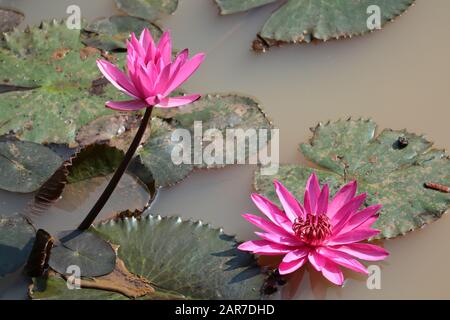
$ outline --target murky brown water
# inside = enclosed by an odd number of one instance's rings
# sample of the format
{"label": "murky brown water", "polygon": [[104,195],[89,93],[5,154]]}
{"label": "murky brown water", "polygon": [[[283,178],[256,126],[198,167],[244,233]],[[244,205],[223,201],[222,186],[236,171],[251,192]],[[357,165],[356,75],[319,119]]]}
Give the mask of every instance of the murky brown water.
{"label": "murky brown water", "polygon": [[[450,148],[450,131],[448,124],[450,113],[450,42],[448,37],[450,2],[445,0],[421,0],[395,23],[389,25],[382,31],[360,38],[317,45],[292,46],[273,50],[263,55],[257,55],[250,51],[250,43],[276,5],[233,16],[220,17],[212,0],[180,0],[180,6],[174,16],[162,19],[161,24],[172,31],[177,48],[189,47],[193,51],[205,51],[208,55],[206,62],[185,88],[198,92],[242,92],[258,98],[276,126],[280,128],[280,158],[282,163],[304,161],[298,151],[298,144],[311,136],[308,128],[320,121],[349,117],[371,117],[383,127],[406,128],[411,131],[425,134],[441,148]],[[302,279],[300,272],[279,297],[302,299],[321,298],[450,298],[450,254],[448,248],[450,241],[450,218],[448,214],[436,223],[402,238],[386,241],[385,246],[391,253],[389,259],[382,263],[382,290],[367,290],[364,278],[347,272],[349,279],[344,288],[331,287],[314,272],[306,271]],[[186,218],[202,219],[216,226],[223,226],[228,233],[236,233],[240,240],[253,238],[253,227],[239,216],[245,212],[257,212],[249,200],[249,195],[252,191],[252,166],[228,168],[209,172],[197,172],[180,184],[161,192],[152,208],[152,212],[164,215],[180,215]],[[26,12],[26,23],[38,23],[42,18],[65,17],[68,4],[79,4],[86,20],[115,13],[113,0],[2,0],[1,4],[8,4]],[[8,288],[17,288],[18,284],[8,284]],[[2,297],[12,297],[13,292]]]}

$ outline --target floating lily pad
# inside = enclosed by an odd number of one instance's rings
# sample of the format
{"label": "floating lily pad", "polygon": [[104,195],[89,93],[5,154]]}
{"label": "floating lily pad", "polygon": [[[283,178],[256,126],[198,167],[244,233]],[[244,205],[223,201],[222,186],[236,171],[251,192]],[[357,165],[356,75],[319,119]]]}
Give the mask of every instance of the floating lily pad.
{"label": "floating lily pad", "polygon": [[157,18],[162,14],[171,14],[177,10],[178,4],[178,0],[115,0],[117,7],[121,10],[125,12],[129,15],[139,17],[150,20],[153,20]]}
{"label": "floating lily pad", "polygon": [[86,232],[75,232],[73,236],[67,234],[68,240],[62,240],[62,243],[52,249],[49,262],[49,266],[54,270],[61,274],[66,274],[69,266],[75,266],[79,267],[81,277],[96,277],[105,275],[114,270],[116,259],[116,255],[114,249],[104,240],[92,233]]}
{"label": "floating lily pad", "polygon": [[[141,219],[131,218],[103,223],[91,231],[113,244],[118,246],[118,255],[130,272],[149,281],[156,289],[155,293],[147,295],[142,299],[178,299],[182,298],[199,299],[261,299],[261,291],[265,278],[252,255],[236,249],[237,245],[234,237],[224,234],[221,229],[214,229],[200,222],[184,221],[175,217],[149,216]],[[32,296],[33,298],[56,299],[88,298],[93,299],[114,299],[119,297],[115,295],[110,296],[103,292],[96,293],[91,289],[82,289],[75,293],[70,292],[61,279],[50,278],[45,290],[45,286]]]}
{"label": "floating lily pad", "polygon": [[35,230],[33,228],[24,218],[19,215],[8,216],[0,215],[0,278],[10,273],[14,272],[24,265],[32,248],[35,234]]}
{"label": "floating lily pad", "polygon": [[[227,129],[240,129],[248,133],[247,140],[258,139],[258,129],[267,130],[269,142],[272,125],[254,99],[244,96],[223,94],[225,95],[206,95],[196,102],[175,110],[155,110],[157,115],[169,121],[171,126],[160,120],[153,119],[152,125],[153,127],[150,140],[145,144],[139,154],[142,162],[153,174],[158,186],[165,186],[174,184],[182,180],[195,168],[216,168],[227,165],[226,155],[235,152],[231,162],[236,165],[238,157],[238,151],[245,151],[244,160],[246,161],[261,148],[265,148],[266,143],[251,149],[246,142],[244,150],[225,144]],[[223,139],[223,147],[218,147],[216,151],[221,150],[223,155],[221,163],[206,163],[203,155],[211,142],[206,140],[202,142],[202,136],[195,138],[195,121],[201,122],[201,126],[196,131],[202,135],[210,129],[216,129]],[[190,136],[191,149],[185,150],[191,164],[184,162],[176,166],[171,159],[175,146],[179,145],[180,141],[176,139],[172,141],[172,134],[175,129],[186,129]],[[193,147],[199,145],[198,150]],[[198,157],[196,161],[196,151]]]}
{"label": "floating lily pad", "polygon": [[4,139],[0,141],[0,188],[12,192],[27,193],[34,192],[49,179],[58,168],[62,165],[63,161],[58,155],[48,148],[39,144],[11,139]]}
{"label": "floating lily pad", "polygon": [[133,32],[138,36],[144,28],[148,28],[156,42],[162,34],[161,28],[155,24],[150,22],[147,20],[131,16],[111,16],[113,17],[99,19],[91,23],[84,28],[85,33],[82,33],[82,39],[83,43],[90,47],[98,48],[106,51],[110,51],[120,49],[126,49],[125,40],[129,38],[130,34]]}
{"label": "floating lily pad", "polygon": [[[368,26],[368,20],[374,12],[368,10],[370,6],[379,6],[381,27],[403,13],[413,4],[415,0],[366,0],[350,1],[324,0],[320,1],[300,0],[280,1],[280,7],[273,13],[263,27],[253,45],[254,50],[264,50],[272,46],[287,43],[310,42],[317,39],[323,41],[364,34],[371,31]],[[244,11],[270,3],[278,2],[276,0],[215,0],[223,14],[229,14]]]}
{"label": "floating lily pad", "polygon": [[[405,130],[400,131],[387,129],[375,136],[376,124],[370,120],[349,120],[318,125],[314,130],[314,135],[309,144],[301,144],[301,150],[306,157],[321,168],[313,171],[317,172],[321,183],[329,183],[335,193],[343,184],[353,180],[358,180],[359,192],[367,192],[368,196],[365,205],[383,204],[380,216],[374,227],[381,230],[379,238],[390,238],[405,234],[438,219],[450,208],[450,194],[423,187],[425,183],[430,182],[450,186],[450,160],[445,151],[432,149],[432,143],[421,136],[409,133]],[[275,178],[281,180],[298,198],[302,197],[307,179],[313,169],[297,165],[281,166],[276,176],[261,176],[257,171],[255,184],[256,189],[277,202],[273,189],[272,182]]]}
{"label": "floating lily pad", "polygon": [[2,33],[11,31],[16,27],[21,24],[25,17],[23,13],[18,11],[19,10],[4,8],[0,8],[0,39]]}
{"label": "floating lily pad", "polygon": [[5,44],[0,50],[0,85],[16,86],[32,89],[26,90],[5,92],[1,94],[0,105],[0,134],[12,132],[22,140],[26,140],[38,143],[52,143],[67,144],[72,147],[77,145],[75,138],[79,128],[103,115],[115,113],[104,106],[105,101],[110,100],[121,99],[121,94],[109,84],[105,84],[101,90],[93,90],[100,76],[95,60],[101,56],[98,49],[86,47],[80,42],[80,30],[67,28],[64,22],[44,22],[38,27],[32,27],[22,31],[16,30],[10,33],[5,34]]}
{"label": "floating lily pad", "polygon": [[134,218],[117,221],[112,221],[99,225],[96,229],[99,235],[114,244],[119,245],[118,255],[132,273],[142,276],[158,287],[170,290],[191,298],[208,299],[256,299],[261,297],[260,291],[264,278],[251,255],[236,249],[237,244],[234,238],[225,234],[219,229],[214,229],[200,222],[183,221],[179,218],[171,217],[148,216],[139,220]]}

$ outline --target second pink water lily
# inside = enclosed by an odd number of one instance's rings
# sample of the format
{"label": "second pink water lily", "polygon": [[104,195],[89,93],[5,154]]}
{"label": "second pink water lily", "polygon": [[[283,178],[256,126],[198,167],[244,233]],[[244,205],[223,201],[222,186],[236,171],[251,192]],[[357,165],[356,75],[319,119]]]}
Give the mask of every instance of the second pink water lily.
{"label": "second pink water lily", "polygon": [[329,201],[329,187],[325,184],[321,190],[316,174],[312,174],[307,182],[303,206],[279,181],[274,181],[276,192],[282,206],[283,210],[266,198],[257,194],[252,194],[252,199],[257,207],[270,221],[247,213],[244,218],[265,232],[255,232],[262,240],[248,241],[240,245],[239,249],[261,255],[280,255],[284,256],[278,268],[281,274],[288,274],[297,270],[308,262],[325,277],[334,284],[341,285],[345,282],[340,266],[362,273],[367,274],[367,268],[356,259],[376,261],[385,259],[389,254],[386,250],[378,246],[361,242],[378,234],[380,231],[372,228],[378,217],[377,213],[382,205],[373,205],[359,210],[366,198],[366,194],[356,195],[357,187],[356,181],[351,182],[338,191],[331,201]]}
{"label": "second pink water lily", "polygon": [[98,60],[97,64],[100,70],[107,79],[118,89],[133,99],[125,101],[107,101],[106,106],[110,108],[121,111],[133,111],[152,106],[165,108],[178,107],[188,104],[198,99],[201,95],[195,94],[186,96],[170,97],[170,94],[188,79],[198,68],[203,61],[205,56],[202,52],[189,59],[189,53],[187,49],[181,51],[176,58],[172,61],[172,47],[170,33],[165,31],[157,45],[156,45],[148,29],[144,29],[138,40],[133,32],[131,36],[131,40],[127,42],[127,74],[114,65],[105,60]]}

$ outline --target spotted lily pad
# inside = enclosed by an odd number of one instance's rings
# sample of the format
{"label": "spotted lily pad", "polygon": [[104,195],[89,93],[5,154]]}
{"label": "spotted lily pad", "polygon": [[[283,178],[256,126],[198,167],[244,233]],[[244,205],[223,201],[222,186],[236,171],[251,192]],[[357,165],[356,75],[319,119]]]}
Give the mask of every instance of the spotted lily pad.
{"label": "spotted lily pad", "polygon": [[[226,144],[227,129],[241,130],[247,133],[247,140],[257,139],[258,130],[267,130],[267,140],[269,141],[272,126],[257,102],[251,98],[239,95],[225,94],[207,95],[196,102],[175,110],[155,110],[158,116],[166,119],[170,124],[154,119],[152,123],[153,127],[150,140],[145,144],[139,153],[142,164],[152,172],[158,186],[166,186],[174,184],[180,181],[196,168],[213,168],[222,167],[227,164],[226,155],[234,151],[234,156],[231,160],[232,164],[238,163],[238,151],[232,146]],[[211,129],[216,129],[223,139],[222,147],[218,146],[216,150],[221,150],[223,155],[218,163],[206,163],[203,155],[212,141],[201,141],[205,133]],[[188,147],[185,151],[190,161],[185,161],[176,165],[172,160],[172,154],[178,151],[173,149],[182,141],[172,134],[177,129],[183,129],[190,135],[190,151]],[[258,150],[264,148],[266,143],[251,149],[246,142],[244,158],[245,161],[256,154]],[[200,133],[201,137],[195,137],[195,132]],[[202,126],[195,127],[196,122]]]}
{"label": "spotted lily pad", "polygon": [[2,92],[0,100],[0,135],[12,132],[21,139],[38,143],[52,143],[67,144],[72,147],[77,145],[75,138],[79,128],[103,115],[114,113],[105,107],[104,103],[108,100],[120,99],[120,93],[109,84],[105,84],[101,90],[93,90],[96,86],[96,81],[100,76],[95,60],[100,57],[100,51],[94,48],[85,47],[80,40],[80,30],[66,28],[65,22],[44,22],[38,27],[32,27],[22,31],[16,30],[5,35],[5,44],[0,50],[0,86],[12,86],[24,88],[19,91]]}
{"label": "spotted lily pad", "polygon": [[31,225],[22,217],[18,215],[8,216],[4,215],[0,215],[0,279],[7,274],[14,272],[24,265],[32,248],[35,234],[35,231]]}
{"label": "spotted lily pad", "polygon": [[133,32],[138,35],[144,28],[148,28],[156,42],[162,34],[161,28],[155,24],[150,22],[147,20],[131,16],[111,16],[113,17],[99,19],[91,23],[85,27],[82,36],[83,43],[90,47],[98,48],[106,51],[110,51],[120,49],[126,49],[125,41],[130,35]]}
{"label": "spotted lily pad", "polygon": [[313,129],[314,135],[310,142],[301,145],[301,150],[306,157],[321,168],[316,170],[298,165],[289,165],[281,166],[277,176],[262,176],[257,172],[255,186],[258,191],[277,202],[271,182],[274,178],[279,179],[298,197],[302,197],[306,181],[313,170],[317,172],[321,183],[329,183],[334,193],[344,184],[352,180],[358,180],[359,192],[367,192],[368,196],[365,205],[382,204],[383,208],[379,218],[374,227],[381,230],[379,238],[391,238],[405,234],[438,219],[450,208],[450,194],[427,188],[423,184],[430,182],[450,186],[450,158],[444,151],[433,149],[432,143],[423,137],[403,130],[399,131],[387,129],[376,135],[376,124],[370,120],[348,120],[324,124],[320,124]]}
{"label": "spotted lily pad", "polygon": [[0,8],[0,39],[2,33],[11,31],[12,30],[16,27],[21,24],[25,17],[24,14],[16,10],[12,9],[4,8]]}
{"label": "spotted lily pad", "polygon": [[178,4],[178,0],[115,0],[117,7],[121,10],[125,12],[129,15],[139,17],[150,20],[153,20],[157,18],[162,14],[171,14],[177,10]]}
{"label": "spotted lily pad", "polygon": [[35,191],[50,178],[57,169],[62,165],[63,161],[57,154],[50,149],[39,144],[10,139],[0,139],[0,188],[11,192],[28,193]]}
{"label": "spotted lily pad", "polygon": [[[142,219],[131,218],[103,223],[91,231],[113,244],[118,246],[118,257],[122,260],[129,271],[151,282],[156,290],[155,294],[142,297],[146,299],[161,299],[181,297],[197,299],[261,299],[261,290],[265,277],[261,272],[253,256],[236,248],[237,244],[235,238],[224,234],[221,229],[215,229],[210,226],[200,222],[184,221],[176,217],[163,217],[150,215]],[[68,290],[63,287],[61,282],[56,293],[54,287],[49,290],[42,290],[35,298],[68,298]],[[92,290],[81,289],[79,296],[81,300],[83,296],[95,299],[110,299],[103,293],[94,294]],[[47,287],[54,284],[52,280]]]}
{"label": "spotted lily pad", "polygon": [[[323,0],[319,1],[303,0],[289,0],[280,2],[280,6],[270,17],[263,27],[253,45],[255,50],[264,50],[272,46],[287,43],[310,42],[317,39],[323,41],[359,35],[372,31],[368,26],[368,21],[374,13],[371,8],[378,7],[380,14],[380,27],[403,13],[413,4],[415,0],[363,0],[353,1]],[[277,0],[215,0],[223,14],[229,14],[244,11],[279,1]]]}

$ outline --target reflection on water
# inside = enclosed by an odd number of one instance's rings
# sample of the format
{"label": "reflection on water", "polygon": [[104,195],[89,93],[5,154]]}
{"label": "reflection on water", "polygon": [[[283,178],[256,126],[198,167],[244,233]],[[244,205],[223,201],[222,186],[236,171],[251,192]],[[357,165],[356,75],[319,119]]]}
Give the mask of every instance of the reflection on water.
{"label": "reflection on water", "polygon": [[[251,42],[276,4],[247,13],[219,18],[213,0],[181,0],[178,11],[173,16],[162,19],[161,24],[171,29],[176,46],[180,48],[189,47],[193,52],[206,51],[208,55],[205,64],[186,86],[188,90],[201,93],[220,92],[241,92],[257,97],[274,123],[280,130],[280,155],[282,163],[296,163],[304,160],[298,151],[298,144],[310,137],[309,127],[315,126],[316,122],[349,117],[371,117],[382,126],[397,129],[406,128],[412,132],[425,133],[441,148],[450,147],[450,134],[447,123],[450,115],[450,44],[448,40],[450,2],[445,0],[418,1],[416,6],[382,31],[356,39],[330,42],[325,44],[291,46],[280,49],[274,49],[263,55],[257,55],[250,51]],[[450,218],[445,216],[440,220],[418,232],[383,243],[392,255],[381,266],[381,290],[368,290],[364,278],[351,272],[346,273],[347,281],[344,288],[335,288],[310,268],[293,275],[293,280],[276,297],[301,299],[342,298],[450,298],[450,255],[447,250],[450,239]],[[252,227],[239,216],[246,212],[258,213],[249,198],[252,188],[252,167],[239,167],[197,172],[180,184],[162,191],[152,207],[152,212],[167,215],[177,214],[187,218],[201,219],[216,226],[223,226],[228,233],[236,233],[239,239],[255,238]],[[87,20],[114,13],[113,0],[90,1],[86,0],[2,0],[24,11],[27,23],[35,23],[46,17],[64,17],[68,4],[79,4],[83,15]]]}
{"label": "reflection on water", "polygon": [[[32,218],[36,228],[41,228],[54,235],[62,231],[75,229],[81,222],[103,192],[112,175],[105,177],[98,177],[75,183],[66,186],[60,199],[40,215],[34,215]],[[150,200],[150,195],[146,187],[132,176],[125,174],[118,185],[111,197],[96,219],[97,222],[107,219],[127,210],[133,212],[136,210],[142,210]]]}

